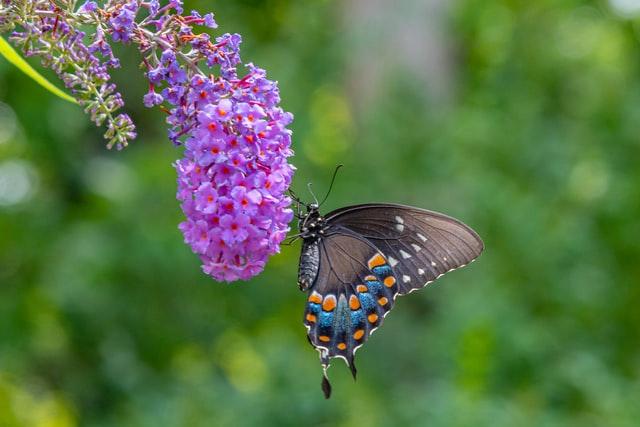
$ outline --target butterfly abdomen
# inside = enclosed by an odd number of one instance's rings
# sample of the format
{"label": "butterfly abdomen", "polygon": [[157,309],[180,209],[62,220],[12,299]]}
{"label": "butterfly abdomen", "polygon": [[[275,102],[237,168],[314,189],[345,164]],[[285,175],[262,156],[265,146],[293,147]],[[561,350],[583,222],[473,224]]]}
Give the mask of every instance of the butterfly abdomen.
{"label": "butterfly abdomen", "polygon": [[309,289],[317,276],[320,262],[319,249],[319,245],[317,240],[305,240],[302,249],[300,257],[298,277],[298,283],[299,287],[303,292]]}

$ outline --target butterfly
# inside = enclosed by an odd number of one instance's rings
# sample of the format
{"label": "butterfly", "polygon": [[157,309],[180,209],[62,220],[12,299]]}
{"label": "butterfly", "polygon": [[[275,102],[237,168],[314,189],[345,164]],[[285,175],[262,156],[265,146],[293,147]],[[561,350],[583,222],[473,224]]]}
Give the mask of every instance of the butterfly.
{"label": "butterfly", "polygon": [[482,240],[474,230],[457,219],[439,213],[405,205],[385,203],[372,203],[344,207],[323,215],[319,211],[320,203],[303,204],[292,192],[292,198],[298,202],[297,216],[299,221],[298,237],[303,240],[299,263],[298,287],[308,295],[303,320],[309,341],[319,353],[323,372],[322,389],[326,398],[331,396],[331,386],[326,373],[332,358],[342,358],[356,378],[355,353],[382,324],[386,315],[393,309],[397,297],[425,287],[446,273],[469,264],[479,256],[485,247]]}

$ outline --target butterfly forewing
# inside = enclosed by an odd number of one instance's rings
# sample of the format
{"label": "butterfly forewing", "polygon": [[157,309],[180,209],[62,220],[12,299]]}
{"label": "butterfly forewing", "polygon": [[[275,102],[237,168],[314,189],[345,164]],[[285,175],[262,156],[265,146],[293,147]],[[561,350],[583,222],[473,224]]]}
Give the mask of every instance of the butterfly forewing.
{"label": "butterfly forewing", "polygon": [[397,281],[388,262],[376,247],[347,230],[334,230],[335,232],[320,240],[320,264],[316,281],[309,291],[304,320],[307,329],[310,342],[320,351],[322,364],[327,368],[332,357],[342,357],[356,374],[353,360],[355,351],[366,341],[373,330],[380,326],[385,316],[393,306],[398,290]]}
{"label": "butterfly forewing", "polygon": [[483,249],[482,240],[470,227],[455,219],[439,213],[406,206],[390,204],[369,204],[349,207],[332,212],[327,215],[330,230],[348,229],[374,246],[384,255],[392,267],[398,282],[401,295],[423,287],[445,273],[468,264],[480,255]]}

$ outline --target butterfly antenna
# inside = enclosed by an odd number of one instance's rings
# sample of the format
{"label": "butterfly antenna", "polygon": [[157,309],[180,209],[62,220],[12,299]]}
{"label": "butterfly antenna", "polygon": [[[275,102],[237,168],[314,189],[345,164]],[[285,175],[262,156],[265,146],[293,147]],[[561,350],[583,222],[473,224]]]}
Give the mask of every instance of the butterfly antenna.
{"label": "butterfly antenna", "polygon": [[313,194],[312,187],[312,183],[308,183],[307,186],[309,191],[314,199],[315,203],[319,206],[318,200],[314,193]]}
{"label": "butterfly antenna", "polygon": [[335,180],[338,172],[340,168],[344,166],[343,164],[339,164],[334,171],[331,181],[330,186],[327,192],[327,193],[323,199],[322,202],[319,203],[319,207],[320,206],[326,201],[330,194]]}

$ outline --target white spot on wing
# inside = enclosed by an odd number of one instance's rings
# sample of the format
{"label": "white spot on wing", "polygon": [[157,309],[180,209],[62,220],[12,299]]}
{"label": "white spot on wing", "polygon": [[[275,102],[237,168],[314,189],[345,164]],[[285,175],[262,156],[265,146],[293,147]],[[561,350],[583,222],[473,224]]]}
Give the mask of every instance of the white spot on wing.
{"label": "white spot on wing", "polygon": [[403,218],[399,216],[395,216],[395,218],[396,222],[400,224],[404,224],[404,222]]}
{"label": "white spot on wing", "polygon": [[423,274],[425,273],[423,269],[418,269],[418,273],[421,275],[425,275]]}
{"label": "white spot on wing", "polygon": [[402,278],[404,283],[407,283],[411,281],[411,277],[407,275],[403,275],[403,277]]}
{"label": "white spot on wing", "polygon": [[446,261],[447,261],[447,257],[443,257],[443,260]]}
{"label": "white spot on wing", "polygon": [[399,223],[395,225],[395,227],[398,231],[402,232],[404,229],[404,225]]}
{"label": "white spot on wing", "polygon": [[393,267],[398,264],[398,260],[397,260],[392,257],[388,257],[389,265],[390,263],[391,267]]}
{"label": "white spot on wing", "polygon": [[431,264],[434,268],[435,267],[438,265],[433,261],[432,260]]}
{"label": "white spot on wing", "polygon": [[[455,267],[442,274],[441,274],[434,279],[429,281],[425,282],[423,286],[424,286],[428,285],[432,283],[436,280],[443,275],[456,269],[464,267],[469,264],[464,264],[457,267]],[[411,288],[407,294],[410,294],[416,291],[421,288]],[[470,263],[476,261],[477,257],[470,261]],[[385,313],[385,315],[389,313],[391,311],[389,311]],[[394,297],[394,302],[395,300],[395,295]]]}
{"label": "white spot on wing", "polygon": [[427,240],[427,237],[426,237],[423,235],[419,233],[417,233],[417,236],[424,242],[428,241]]}
{"label": "white spot on wing", "polygon": [[403,250],[400,250],[400,253],[403,259],[407,259],[411,258],[411,255]]}
{"label": "white spot on wing", "polygon": [[417,252],[419,252],[422,248],[418,245],[412,243],[411,245],[413,249]]}

